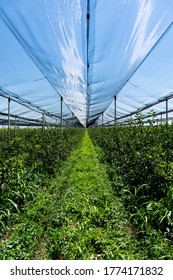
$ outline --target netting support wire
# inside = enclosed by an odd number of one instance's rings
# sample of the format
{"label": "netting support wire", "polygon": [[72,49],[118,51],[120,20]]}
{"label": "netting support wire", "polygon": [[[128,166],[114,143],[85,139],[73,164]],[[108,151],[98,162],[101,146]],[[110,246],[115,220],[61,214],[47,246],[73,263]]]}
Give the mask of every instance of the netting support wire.
{"label": "netting support wire", "polygon": [[116,104],[117,106],[116,102],[117,104],[116,100],[116,96],[114,96],[114,118],[115,124],[114,122],[115,126],[115,130],[117,127],[117,109],[116,106],[117,108]]}
{"label": "netting support wire", "polygon": [[61,107],[61,128],[62,130],[63,122],[62,116],[63,114],[63,97],[61,95],[61,103],[60,101]]}
{"label": "netting support wire", "polygon": [[10,141],[10,104],[11,100],[12,99],[8,98],[8,137]]}

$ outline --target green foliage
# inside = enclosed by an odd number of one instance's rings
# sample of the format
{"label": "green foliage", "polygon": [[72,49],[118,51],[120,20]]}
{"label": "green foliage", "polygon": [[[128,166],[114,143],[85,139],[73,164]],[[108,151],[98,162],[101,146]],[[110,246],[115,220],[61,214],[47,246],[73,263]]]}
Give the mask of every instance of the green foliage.
{"label": "green foliage", "polygon": [[[136,231],[139,240],[150,240],[150,233],[152,237],[154,231],[158,232],[158,237],[154,233],[156,244],[158,239],[161,245],[168,243],[165,238],[169,238],[171,243],[173,236],[173,195],[172,191],[173,187],[173,145],[171,140],[173,135],[173,126],[165,124],[157,126],[145,126],[139,113],[136,117],[136,125],[132,125],[132,119],[127,127],[119,127],[115,132],[115,128],[90,129],[89,132],[94,144],[99,146],[104,150],[102,161],[106,161],[109,165],[108,169],[108,173],[112,182],[114,189],[121,199],[129,213],[129,219]],[[171,245],[165,257],[171,258],[173,255]],[[154,254],[149,257],[154,258]]]}
{"label": "green foliage", "polygon": [[114,197],[108,178],[106,174],[105,166],[99,163],[95,150],[86,132],[81,149],[74,151],[68,161],[65,174],[70,174],[63,184],[64,192],[59,202],[59,206],[56,212],[55,228],[52,232],[51,245],[51,258],[56,259],[133,259],[139,257],[138,253],[133,245],[134,238],[127,220],[125,210],[119,199]]}
{"label": "green foliage", "polygon": [[8,133],[7,129],[1,129],[0,132],[0,222],[2,230],[0,230],[0,237],[8,226],[12,225],[15,219],[15,214],[22,212],[26,203],[34,198],[38,191],[42,190],[43,186],[47,185],[47,183],[56,173],[62,162],[67,158],[69,154],[76,146],[83,134],[83,131],[72,129],[64,129],[63,132],[59,129],[54,129],[25,129],[11,130],[11,136],[9,141],[8,138]]}
{"label": "green foliage", "polygon": [[108,178],[106,174],[105,166],[99,163],[93,146],[86,133],[86,135],[79,148],[72,153],[68,160],[63,163],[61,170],[54,179],[36,193],[35,197],[25,205],[23,213],[16,215],[16,219],[8,233],[4,235],[0,244],[0,258],[5,259],[106,259],[128,259],[141,258],[133,244],[135,243],[135,237],[126,217],[126,212],[120,200],[114,197]]}
{"label": "green foliage", "polygon": [[[173,147],[172,140],[173,130],[172,126],[145,127],[139,115],[137,125],[118,129],[116,134],[114,129],[94,129],[88,130],[96,146],[94,147],[86,132],[85,136],[80,143],[83,134],[83,130],[66,129],[62,131],[57,129],[22,129],[11,133],[11,138],[8,142],[7,130],[0,130],[0,224],[1,228],[0,253],[0,259],[172,259],[173,255],[172,239],[173,235],[173,178],[172,165]],[[110,182],[106,173],[110,174]],[[167,151],[169,146],[169,158]]]}

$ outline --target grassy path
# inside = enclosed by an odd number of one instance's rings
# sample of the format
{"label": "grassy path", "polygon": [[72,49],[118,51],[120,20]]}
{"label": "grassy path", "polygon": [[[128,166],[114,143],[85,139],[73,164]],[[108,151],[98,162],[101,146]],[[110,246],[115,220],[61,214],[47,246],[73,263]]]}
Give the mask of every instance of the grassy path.
{"label": "grassy path", "polygon": [[49,187],[45,189],[37,195],[32,203],[27,206],[23,215],[16,219],[16,222],[7,236],[0,243],[0,259],[101,259],[141,259],[140,253],[136,253],[134,235],[128,223],[125,211],[121,203],[112,191],[110,182],[106,173],[106,168],[103,164],[99,163],[95,149],[86,131],[80,147],[74,151],[64,165],[61,175],[57,175],[56,180],[52,181]]}
{"label": "grassy path", "polygon": [[134,251],[134,242],[131,231],[125,216],[125,212],[123,207],[119,200],[114,195],[111,189],[110,183],[107,176],[105,166],[99,163],[94,147],[89,137],[87,132],[86,132],[80,149],[73,152],[67,164],[69,173],[66,172],[67,180],[64,186],[66,189],[60,201],[57,214],[59,222],[59,224],[52,234],[52,258],[57,259],[131,259],[138,258]]}

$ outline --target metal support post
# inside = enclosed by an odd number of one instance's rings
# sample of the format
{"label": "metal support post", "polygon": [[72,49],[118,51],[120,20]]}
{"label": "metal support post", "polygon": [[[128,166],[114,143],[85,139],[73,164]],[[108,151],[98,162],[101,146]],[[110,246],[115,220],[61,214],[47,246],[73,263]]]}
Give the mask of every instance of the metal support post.
{"label": "metal support post", "polygon": [[115,124],[114,122],[115,126],[115,130],[117,127],[117,119],[116,121],[117,117],[117,113],[116,102],[116,96],[114,96],[114,118]]}
{"label": "metal support post", "polygon": [[102,128],[103,126],[103,111],[102,113]]}
{"label": "metal support post", "polygon": [[12,99],[8,98],[8,137],[10,141],[10,104],[11,100]]}
{"label": "metal support post", "polygon": [[14,132],[16,138],[17,123],[17,118],[15,116],[15,123],[14,121],[15,126],[14,127]]}
{"label": "metal support post", "polygon": [[86,117],[86,128],[88,127],[89,123],[89,103],[90,105],[89,96],[89,40],[90,24],[90,0],[87,0],[87,7],[86,24],[86,86],[87,100]]}
{"label": "metal support post", "polygon": [[166,121],[168,124],[168,99],[166,99]]}
{"label": "metal support post", "polygon": [[168,149],[169,151],[169,147],[168,138],[169,138],[168,135],[168,99],[166,99],[166,157],[167,171],[168,171],[169,156],[169,152]]}
{"label": "metal support post", "polygon": [[45,120],[44,117],[44,113],[42,113],[42,127],[44,130],[44,126],[45,122],[44,124]]}
{"label": "metal support post", "polygon": [[63,123],[62,116],[62,112],[63,114],[62,109],[63,97],[61,95],[61,130],[62,128]]}

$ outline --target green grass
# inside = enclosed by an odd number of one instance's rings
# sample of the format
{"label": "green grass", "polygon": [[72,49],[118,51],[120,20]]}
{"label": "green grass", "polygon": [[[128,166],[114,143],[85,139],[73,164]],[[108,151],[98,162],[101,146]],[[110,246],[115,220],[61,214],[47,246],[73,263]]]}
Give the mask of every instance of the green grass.
{"label": "green grass", "polygon": [[[167,126],[144,126],[141,122],[139,126],[119,127],[115,132],[115,128],[90,129],[89,132],[94,145],[99,145],[103,150],[100,158],[102,162],[106,162],[107,172],[113,188],[116,194],[121,200],[128,213],[129,220],[136,233],[136,238],[139,248],[143,248],[143,253],[141,257],[147,259],[173,259],[173,217],[172,213],[173,197],[172,192],[173,188],[172,155],[173,148],[170,139],[172,139],[173,126],[169,126],[168,135],[168,143],[165,141]],[[169,152],[169,160],[167,163],[167,147]]]}
{"label": "green grass", "polygon": [[120,199],[112,188],[111,183],[106,172],[106,166],[98,161],[102,156],[102,151],[98,148],[94,148],[87,131],[77,149],[72,152],[70,156],[64,163],[60,170],[57,170],[57,176],[46,183],[42,190],[38,191],[33,200],[26,204],[22,215],[18,214],[13,218],[13,223],[9,231],[5,233],[0,243],[0,259],[68,259],[72,260],[81,259],[93,260],[100,259],[157,259],[170,258],[169,245],[161,236],[160,233],[152,230],[146,225],[144,229],[145,235],[141,232],[141,240],[137,239],[139,235],[129,222],[129,216]]}
{"label": "green grass", "polygon": [[107,175],[105,166],[99,163],[94,147],[89,137],[87,131],[83,139],[81,148],[73,152],[67,163],[68,167],[70,171],[64,188],[64,194],[60,200],[60,204],[57,210],[57,226],[52,233],[51,252],[52,259],[132,259],[140,256],[134,252],[132,230],[127,222],[125,211],[119,199],[115,197],[113,192]]}
{"label": "green grass", "polygon": [[124,209],[119,200],[115,198],[113,193],[106,173],[105,166],[99,163],[94,147],[86,131],[85,136],[82,141],[80,148],[76,149],[65,163],[61,171],[61,175],[57,175],[57,178],[51,181],[49,185],[37,194],[32,202],[27,204],[22,215],[17,215],[14,223],[8,233],[5,234],[1,241],[1,249],[0,258],[3,259],[134,259],[135,255],[132,244],[132,235],[130,227],[126,218]]}

